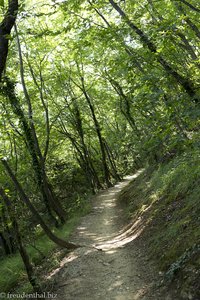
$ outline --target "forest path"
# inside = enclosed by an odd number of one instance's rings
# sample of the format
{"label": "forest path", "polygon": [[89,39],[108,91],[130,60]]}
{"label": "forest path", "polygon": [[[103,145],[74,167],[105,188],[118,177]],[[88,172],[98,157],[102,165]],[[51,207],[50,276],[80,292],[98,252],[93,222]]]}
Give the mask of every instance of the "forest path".
{"label": "forest path", "polygon": [[[137,220],[131,226],[126,224],[123,210],[116,201],[120,191],[134,179],[137,175],[126,177],[124,180],[113,187],[99,193],[94,199],[91,213],[83,217],[80,224],[71,237],[73,242],[86,245],[85,247],[77,249],[69,254],[69,256],[65,257],[61,263],[61,268],[50,275],[53,279],[54,285],[54,291],[57,295],[56,300],[94,300],[98,299],[105,300],[136,300],[143,299],[148,300],[169,299],[168,297],[164,297],[152,291],[153,284],[158,276],[155,272],[147,259],[145,259],[144,250],[139,247],[135,242],[142,229],[141,219]],[[90,246],[94,245],[102,250],[101,252]]]}

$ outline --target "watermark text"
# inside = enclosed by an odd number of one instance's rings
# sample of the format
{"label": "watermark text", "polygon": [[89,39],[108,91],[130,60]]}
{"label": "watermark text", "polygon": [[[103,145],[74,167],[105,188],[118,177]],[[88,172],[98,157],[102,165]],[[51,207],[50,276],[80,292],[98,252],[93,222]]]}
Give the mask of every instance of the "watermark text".
{"label": "watermark text", "polygon": [[57,294],[51,292],[47,292],[37,293],[39,292],[31,293],[24,293],[26,292],[20,293],[6,293],[2,292],[1,294],[0,292],[0,299],[55,299],[57,298]]}

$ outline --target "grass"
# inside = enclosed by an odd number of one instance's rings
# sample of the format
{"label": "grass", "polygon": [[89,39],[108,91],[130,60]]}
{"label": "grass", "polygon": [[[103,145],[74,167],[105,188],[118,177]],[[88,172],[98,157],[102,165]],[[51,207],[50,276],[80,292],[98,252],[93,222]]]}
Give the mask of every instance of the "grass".
{"label": "grass", "polygon": [[[6,293],[10,292],[14,290],[19,293],[26,292],[26,293],[31,292],[32,289],[28,281],[25,269],[19,253],[5,258],[0,261],[0,269],[1,273],[0,280],[0,293]],[[44,263],[46,269],[50,270],[55,267],[59,262],[59,258],[53,255],[59,247],[55,244],[44,234],[40,234],[33,243],[36,248],[30,245],[27,246],[26,249],[33,264],[37,269],[42,269],[43,263]],[[81,216],[87,214],[90,210],[90,205],[88,201],[82,204],[76,212],[75,211],[71,217],[62,228],[56,229],[53,230],[56,235],[66,240],[69,239],[70,235],[79,222]]]}
{"label": "grass", "polygon": [[[150,257],[155,260],[159,270],[165,272],[167,279],[181,289],[181,293],[187,296],[191,294],[199,299],[200,284],[198,278],[200,274],[200,208],[199,204],[200,196],[200,157],[199,152],[193,151],[189,151],[165,164],[162,164],[153,169],[148,168],[123,191],[120,198],[121,202],[125,204],[126,208],[127,216],[131,218],[142,214],[148,225],[142,234],[141,238],[145,240],[146,248]],[[144,209],[150,205],[150,209],[144,213]]]}

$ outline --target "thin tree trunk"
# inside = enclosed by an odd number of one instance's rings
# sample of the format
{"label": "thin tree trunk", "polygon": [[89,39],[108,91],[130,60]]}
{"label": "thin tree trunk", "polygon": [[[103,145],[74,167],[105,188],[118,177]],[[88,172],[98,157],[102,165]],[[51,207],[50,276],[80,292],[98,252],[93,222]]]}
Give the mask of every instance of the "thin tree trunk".
{"label": "thin tree trunk", "polygon": [[198,38],[200,39],[200,31],[199,29],[187,15],[181,4],[176,1],[173,0],[174,3],[177,8],[182,15],[184,15],[184,20],[189,26]]}
{"label": "thin tree trunk", "polygon": [[[53,217],[53,213],[51,213],[51,208],[55,212],[61,221],[61,223],[65,223],[65,213],[60,204],[58,200],[55,199],[53,192],[49,185],[45,169],[45,160],[47,155],[49,143],[50,128],[49,125],[49,118],[48,109],[44,101],[42,90],[39,88],[41,100],[44,108],[47,119],[47,134],[46,145],[44,153],[44,157],[42,154],[36,132],[33,117],[33,113],[31,100],[26,86],[24,75],[24,69],[23,60],[20,42],[16,24],[15,29],[17,40],[18,49],[19,55],[21,80],[25,98],[28,106],[29,124],[33,141],[34,150],[38,158],[39,165],[36,168],[40,167],[42,176],[42,180],[41,191],[46,202],[49,213],[54,220],[55,224],[58,225],[57,220]],[[38,88],[36,79],[33,72],[31,72],[34,81]]]}
{"label": "thin tree trunk", "polygon": [[178,0],[187,6],[192,10],[196,12],[200,13],[200,9],[196,7],[190,3],[185,0]]}
{"label": "thin tree trunk", "polygon": [[45,233],[53,242],[62,247],[64,247],[70,249],[74,249],[78,247],[78,246],[74,244],[61,239],[59,237],[55,236],[51,230],[46,224],[43,220],[42,218],[31,202],[28,197],[25,193],[21,185],[18,181],[11,169],[6,160],[1,159],[1,161],[4,167],[13,183],[15,187],[19,194],[21,201],[28,207],[31,212],[36,218],[38,222],[41,226]]}
{"label": "thin tree trunk", "polygon": [[[10,81],[7,77],[6,81],[7,85],[6,88],[5,93],[9,100],[14,113],[16,114],[19,119],[21,123],[22,127],[26,140],[29,152],[31,156],[32,160],[33,169],[35,173],[37,182],[49,215],[54,224],[57,225],[57,221],[53,214],[55,212],[63,224],[65,221],[65,213],[60,204],[58,200],[56,200],[50,187],[48,181],[46,174],[45,167],[42,159],[38,158],[38,152],[37,147],[37,143],[35,143],[35,139],[33,136],[34,126],[30,127],[27,119],[23,110],[20,105],[19,100],[15,94],[14,85],[11,80]],[[31,113],[31,108],[29,110]]]}
{"label": "thin tree trunk", "polygon": [[44,153],[42,157],[44,162],[46,161],[46,159],[48,152],[50,140],[50,128],[49,115],[48,104],[45,103],[43,87],[44,85],[43,76],[42,78],[42,73],[41,69],[39,70],[40,80],[40,84],[38,83],[33,69],[31,64],[29,60],[28,59],[28,64],[30,72],[32,76],[34,82],[39,92],[40,96],[40,98],[42,105],[43,106],[46,120],[45,124],[46,128],[46,135],[45,148]]}
{"label": "thin tree trunk", "polygon": [[103,138],[102,138],[100,126],[95,114],[94,107],[91,101],[90,97],[87,92],[85,88],[84,81],[83,77],[81,77],[82,85],[82,91],[85,97],[90,109],[94,123],[96,132],[98,137],[101,151],[103,168],[104,172],[105,181],[107,186],[109,187],[113,186],[112,185],[110,181],[110,173],[106,160],[106,154],[105,147],[103,142]]}
{"label": "thin tree trunk", "polygon": [[[176,31],[176,33],[181,39],[183,43],[184,44],[180,43],[179,44],[180,46],[188,52],[191,58],[195,61],[199,60],[198,59],[198,57],[195,52],[193,48],[190,44],[188,40],[182,32]],[[200,67],[200,64],[195,64],[199,67]]]}
{"label": "thin tree trunk", "polygon": [[8,212],[15,231],[15,236],[17,244],[18,249],[23,261],[27,274],[29,281],[35,291],[39,291],[39,286],[34,275],[34,271],[27,252],[23,243],[19,228],[18,223],[15,216],[10,199],[8,197],[5,193],[3,189],[0,186],[0,195],[2,198],[6,207],[7,207]]}
{"label": "thin tree trunk", "polygon": [[120,181],[122,179],[118,173],[117,168],[115,163],[115,159],[114,159],[112,151],[109,147],[107,142],[104,139],[105,151],[106,149],[107,156],[109,160],[111,166],[112,172],[113,170],[113,175],[112,175],[115,180]]}
{"label": "thin tree trunk", "polygon": [[84,133],[82,124],[82,120],[80,111],[77,103],[75,102],[77,101],[73,101],[74,109],[75,110],[76,126],[77,131],[80,137],[80,141],[82,146],[83,151],[83,155],[84,159],[85,169],[89,176],[92,180],[92,184],[97,190],[102,188],[101,184],[98,177],[93,165],[92,160],[89,153],[88,149],[85,142]]}
{"label": "thin tree trunk", "polygon": [[4,251],[5,255],[9,255],[12,254],[9,244],[6,237],[5,237],[3,232],[0,232],[0,238]]}
{"label": "thin tree trunk", "polygon": [[80,166],[83,170],[85,172],[86,178],[91,187],[93,192],[95,193],[95,189],[97,188],[97,190],[102,187],[101,186],[98,177],[95,170],[91,168],[93,167],[93,165],[91,161],[90,163],[90,158],[85,156],[85,150],[83,145],[79,145],[75,137],[71,136],[73,135],[69,133],[64,124],[62,120],[60,120],[62,131],[60,130],[58,131],[67,137],[71,142],[76,152],[79,159],[77,159]]}
{"label": "thin tree trunk", "polygon": [[[8,217],[4,208],[3,206],[2,211],[2,222],[4,231],[3,234],[6,241],[7,247],[8,245],[9,250],[8,254],[12,254],[16,252],[16,248],[15,241],[13,235],[13,230],[12,226],[7,225],[9,224],[9,222]],[[1,196],[1,192],[0,194]]]}
{"label": "thin tree trunk", "polygon": [[124,115],[132,129],[133,129],[137,137],[140,138],[140,133],[136,125],[136,123],[131,113],[130,103],[128,98],[124,93],[123,89],[119,83],[108,75],[108,73],[107,72],[108,79],[115,90],[120,97],[120,108],[123,115]]}
{"label": "thin tree trunk", "polygon": [[119,34],[117,32],[111,25],[102,13],[94,6],[90,0],[88,0],[88,2],[97,14],[100,16],[107,26],[107,27],[111,29],[113,35],[115,36],[116,40],[117,41],[122,45],[124,49],[131,59],[133,64],[134,64],[136,68],[140,70],[140,72],[144,72],[143,71],[142,67],[140,63],[135,57],[133,49],[127,45],[122,36]]}
{"label": "thin tree trunk", "polygon": [[196,94],[195,89],[192,82],[187,78],[180,74],[175,70],[173,68],[157,51],[156,45],[152,42],[146,34],[131,21],[125,13],[120,7],[117,3],[112,0],[108,0],[112,6],[119,14],[129,27],[139,36],[141,41],[143,45],[147,46],[150,51],[154,54],[158,54],[156,56],[157,61],[160,63],[167,73],[173,77],[179,85],[181,85],[189,96],[193,98],[195,102],[199,102],[199,99],[194,98],[195,94]]}

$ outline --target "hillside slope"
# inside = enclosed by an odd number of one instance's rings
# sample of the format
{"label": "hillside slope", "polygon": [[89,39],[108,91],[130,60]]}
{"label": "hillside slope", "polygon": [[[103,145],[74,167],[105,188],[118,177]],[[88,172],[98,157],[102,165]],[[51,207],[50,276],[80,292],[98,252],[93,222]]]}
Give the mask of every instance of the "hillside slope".
{"label": "hillside slope", "polygon": [[160,284],[169,285],[169,288],[175,290],[175,299],[200,299],[200,284],[199,280],[200,270],[200,210],[199,204],[200,186],[199,182],[200,174],[200,157],[198,152],[189,152],[161,165],[143,170],[142,174],[129,184],[122,192],[120,196],[120,202],[123,203],[128,217],[132,220],[139,217],[145,225],[139,239],[145,244],[145,248],[150,259],[153,259],[163,277]]}

